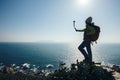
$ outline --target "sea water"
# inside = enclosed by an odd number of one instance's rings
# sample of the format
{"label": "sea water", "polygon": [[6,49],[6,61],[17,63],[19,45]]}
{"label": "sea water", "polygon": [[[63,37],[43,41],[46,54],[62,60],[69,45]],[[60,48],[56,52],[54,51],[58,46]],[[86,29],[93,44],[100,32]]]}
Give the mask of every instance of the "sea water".
{"label": "sea water", "polygon": [[[62,62],[66,63],[67,67],[68,66],[72,63],[75,63],[77,59],[80,61],[82,61],[84,59],[83,55],[79,52],[78,48],[79,44],[73,45],[74,44],[62,43],[0,43],[0,63],[4,63],[6,65],[14,64],[19,65],[24,64],[28,63],[27,64],[35,66],[38,66],[42,69],[46,67],[46,65],[50,64],[54,66],[53,68],[56,69],[59,67],[59,63]],[[120,65],[120,44],[95,44],[92,46],[93,60],[95,62],[101,62],[105,64],[113,64]]]}

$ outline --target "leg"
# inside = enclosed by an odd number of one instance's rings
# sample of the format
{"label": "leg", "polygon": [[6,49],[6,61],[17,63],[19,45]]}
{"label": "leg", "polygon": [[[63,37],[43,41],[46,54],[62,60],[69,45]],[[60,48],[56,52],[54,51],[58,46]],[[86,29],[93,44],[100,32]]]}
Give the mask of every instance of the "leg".
{"label": "leg", "polygon": [[88,60],[88,56],[84,48],[85,46],[86,48],[86,41],[83,41],[79,47],[78,48],[81,53],[82,53],[85,58],[85,60]]}
{"label": "leg", "polygon": [[91,41],[88,40],[87,43],[86,48],[88,53],[89,61],[92,62],[92,56],[91,45],[90,46],[91,42]]}

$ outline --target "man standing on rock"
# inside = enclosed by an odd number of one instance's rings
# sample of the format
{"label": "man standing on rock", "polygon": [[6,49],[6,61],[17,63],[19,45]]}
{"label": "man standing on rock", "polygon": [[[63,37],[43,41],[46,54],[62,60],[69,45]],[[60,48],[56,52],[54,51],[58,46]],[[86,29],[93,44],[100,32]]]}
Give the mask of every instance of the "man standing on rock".
{"label": "man standing on rock", "polygon": [[[91,26],[95,24],[93,23],[92,22],[92,17],[88,17],[85,21],[86,25],[86,28],[81,30],[77,30],[74,26],[76,32],[84,32],[84,36],[83,41],[78,48],[79,50],[83,55],[85,59],[83,60],[86,62],[92,62],[92,57],[91,44],[91,34],[92,36],[95,32],[95,30],[93,26]],[[75,21],[73,21],[74,23],[75,25]],[[84,49],[86,46],[86,50]]]}

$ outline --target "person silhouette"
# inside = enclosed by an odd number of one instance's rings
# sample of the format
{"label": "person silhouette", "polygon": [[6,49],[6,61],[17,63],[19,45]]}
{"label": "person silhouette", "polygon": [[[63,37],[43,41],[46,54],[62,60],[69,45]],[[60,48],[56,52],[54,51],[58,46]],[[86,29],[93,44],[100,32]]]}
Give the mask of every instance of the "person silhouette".
{"label": "person silhouette", "polygon": [[[86,27],[85,29],[79,30],[74,27],[76,32],[84,32],[84,36],[83,41],[78,48],[79,50],[83,55],[85,59],[83,60],[87,62],[92,62],[92,57],[91,44],[91,34],[92,36],[95,32],[95,31],[94,27],[91,26],[95,24],[93,23],[92,22],[92,17],[88,17],[85,21]],[[87,50],[84,49],[85,47],[86,49]]]}

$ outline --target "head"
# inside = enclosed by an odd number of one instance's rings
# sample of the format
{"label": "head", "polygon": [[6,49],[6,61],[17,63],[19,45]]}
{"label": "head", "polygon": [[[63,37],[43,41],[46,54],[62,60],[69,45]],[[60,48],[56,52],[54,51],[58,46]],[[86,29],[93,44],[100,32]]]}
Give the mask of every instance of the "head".
{"label": "head", "polygon": [[86,24],[91,24],[92,22],[92,17],[88,17],[85,21]]}

